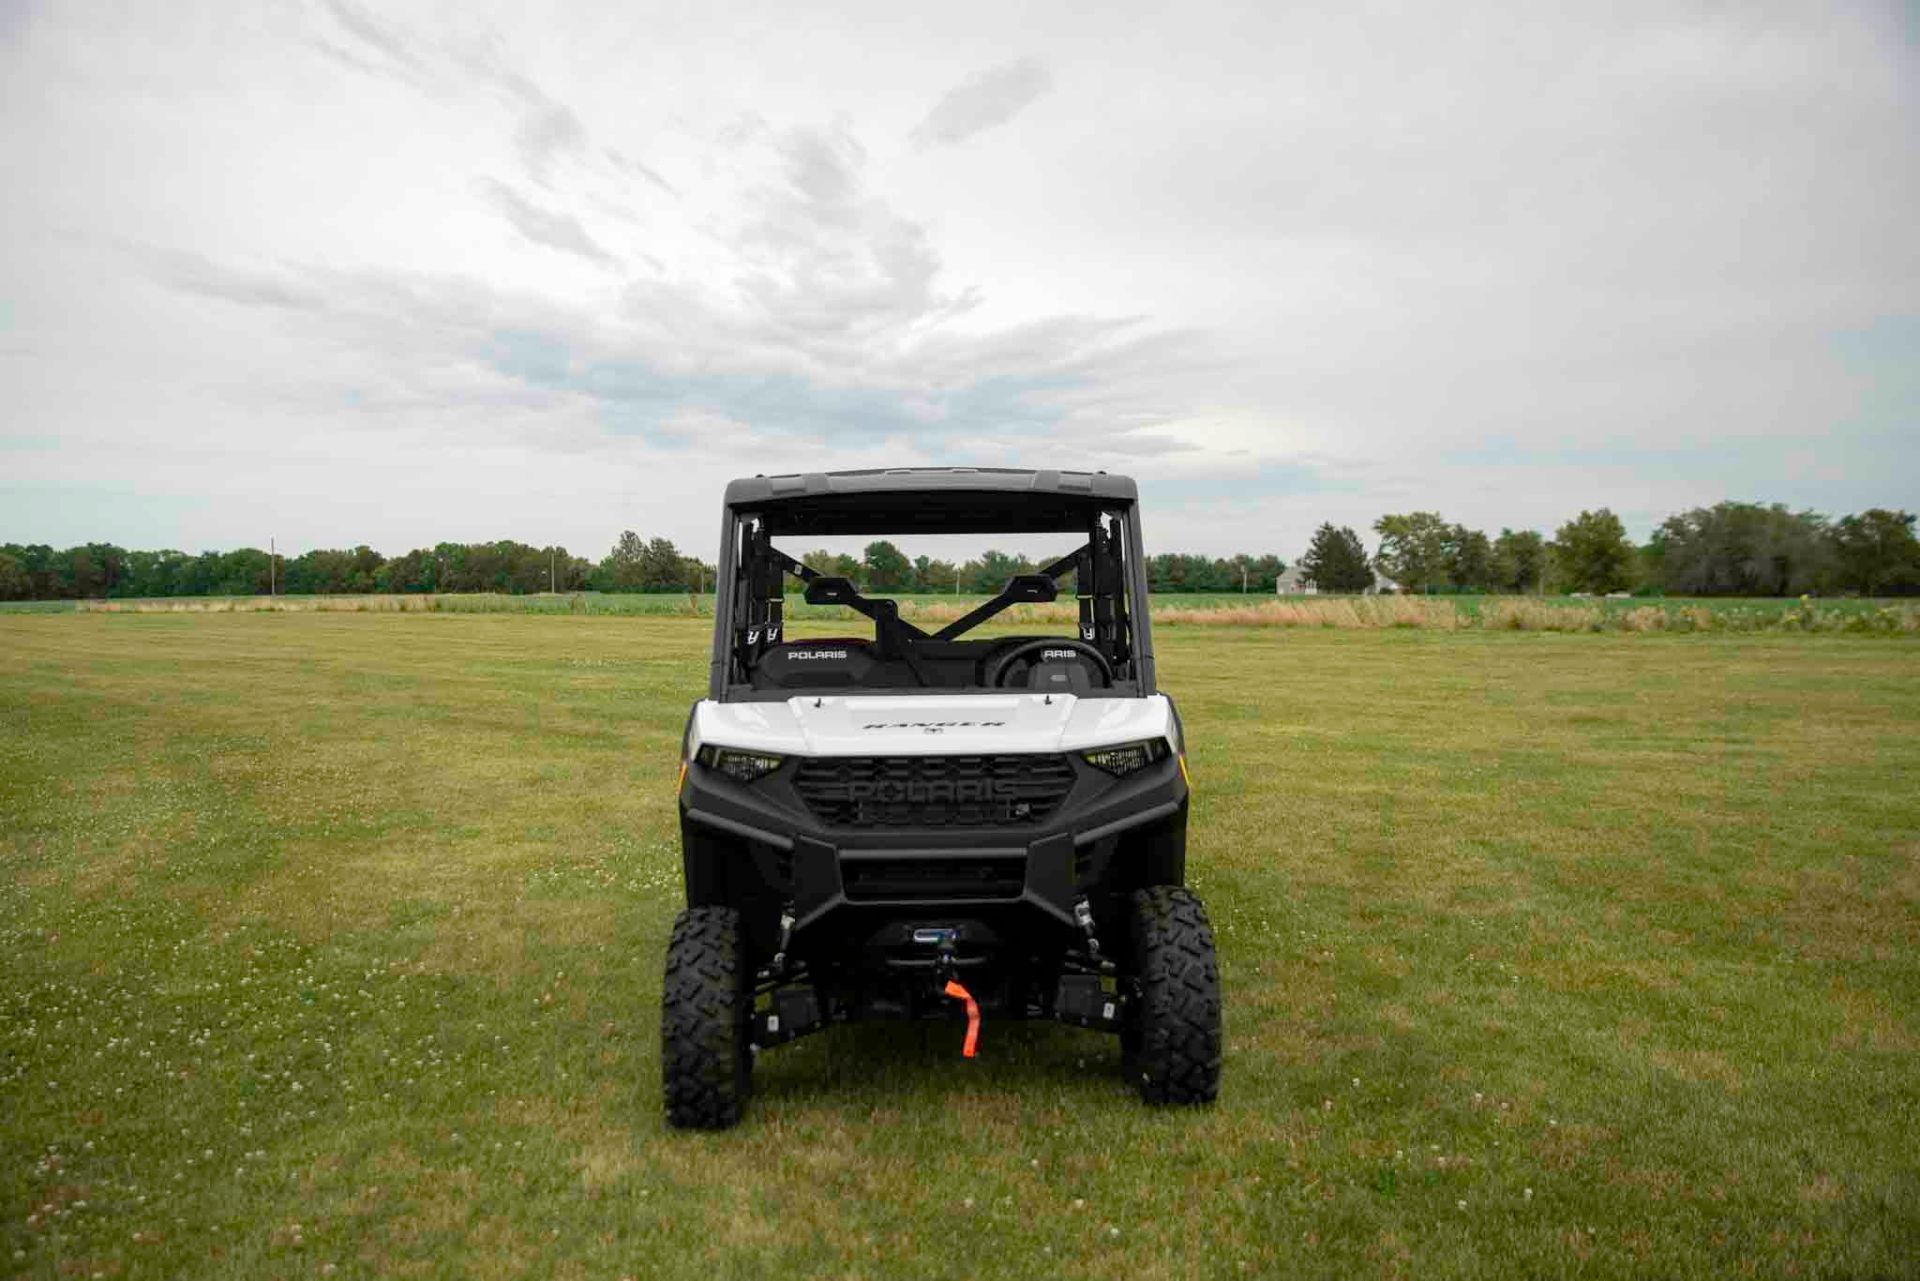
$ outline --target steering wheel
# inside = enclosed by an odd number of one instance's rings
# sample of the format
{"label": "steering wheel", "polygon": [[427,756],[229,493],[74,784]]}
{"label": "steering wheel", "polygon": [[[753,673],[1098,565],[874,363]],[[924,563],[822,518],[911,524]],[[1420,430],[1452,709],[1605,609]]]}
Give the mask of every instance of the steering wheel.
{"label": "steering wheel", "polygon": [[1114,677],[1113,668],[1107,659],[1095,646],[1079,640],[1039,639],[1022,643],[1008,650],[993,661],[987,673],[985,683],[989,687],[1004,687],[1015,664],[1025,662],[1029,669],[1034,665],[1034,656],[1045,650],[1072,650],[1090,659],[1097,668],[1103,684],[1111,688]]}

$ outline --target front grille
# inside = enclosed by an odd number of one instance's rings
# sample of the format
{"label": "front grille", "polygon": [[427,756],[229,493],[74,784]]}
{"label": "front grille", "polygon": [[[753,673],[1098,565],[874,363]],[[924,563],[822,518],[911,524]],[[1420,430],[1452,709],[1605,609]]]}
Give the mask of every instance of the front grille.
{"label": "front grille", "polygon": [[1074,772],[1066,757],[1054,753],[975,756],[838,757],[802,759],[795,774],[793,787],[823,825],[845,827],[966,827],[1034,825],[1043,821],[1060,805],[1074,782]]}
{"label": "front grille", "polygon": [[842,858],[841,869],[844,891],[849,900],[904,899],[1017,899],[1024,890],[1025,856],[957,857],[940,855],[873,858]]}

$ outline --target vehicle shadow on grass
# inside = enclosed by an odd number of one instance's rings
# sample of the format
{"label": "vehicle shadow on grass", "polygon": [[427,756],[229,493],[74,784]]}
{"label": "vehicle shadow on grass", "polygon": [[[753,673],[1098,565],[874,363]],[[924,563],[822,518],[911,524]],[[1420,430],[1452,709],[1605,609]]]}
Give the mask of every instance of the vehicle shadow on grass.
{"label": "vehicle shadow on grass", "polygon": [[961,1052],[965,1025],[957,1021],[910,1021],[840,1025],[798,1042],[761,1053],[754,1068],[754,1092],[756,1105],[845,1101],[876,1107],[954,1091],[1057,1100],[1064,1090],[1099,1098],[1126,1094],[1118,1037],[1037,1021],[989,1021],[983,1025],[977,1057],[967,1061]]}

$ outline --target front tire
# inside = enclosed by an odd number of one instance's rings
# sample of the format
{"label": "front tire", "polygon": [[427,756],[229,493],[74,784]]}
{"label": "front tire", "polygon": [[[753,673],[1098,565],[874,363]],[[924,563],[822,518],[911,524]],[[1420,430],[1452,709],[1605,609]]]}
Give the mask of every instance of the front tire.
{"label": "front tire", "polygon": [[1131,901],[1131,939],[1138,994],[1131,1003],[1122,1034],[1125,1069],[1145,1102],[1152,1104],[1188,1105],[1212,1102],[1218,1095],[1222,1057],[1221,990],[1215,945],[1206,911],[1198,897],[1180,886],[1158,886],[1134,892]]}
{"label": "front tire", "polygon": [[730,907],[690,907],[676,918],[668,949],[663,993],[661,1050],[664,1102],[668,1123],[676,1128],[723,1129],[738,1123],[751,1086],[750,1016],[753,1002],[750,970],[739,913]]}

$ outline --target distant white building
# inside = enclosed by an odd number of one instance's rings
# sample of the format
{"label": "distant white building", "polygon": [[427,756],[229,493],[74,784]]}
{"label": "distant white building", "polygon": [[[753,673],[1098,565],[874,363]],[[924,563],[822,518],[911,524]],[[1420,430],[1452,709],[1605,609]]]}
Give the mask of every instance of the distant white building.
{"label": "distant white building", "polygon": [[[1276,595],[1319,595],[1319,588],[1315,581],[1296,563],[1279,575],[1276,581]],[[1361,594],[1370,595],[1378,594],[1385,595],[1397,594],[1402,590],[1398,584],[1375,569],[1372,582]]]}
{"label": "distant white building", "polygon": [[1318,587],[1297,562],[1280,574],[1276,581],[1276,594],[1281,595],[1318,595]]}

